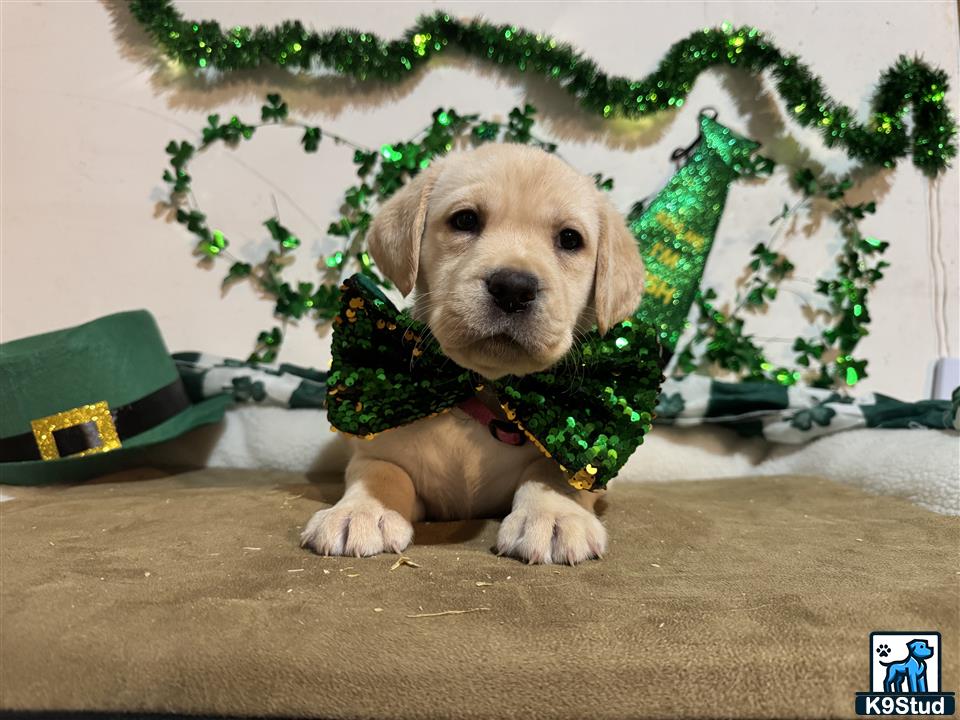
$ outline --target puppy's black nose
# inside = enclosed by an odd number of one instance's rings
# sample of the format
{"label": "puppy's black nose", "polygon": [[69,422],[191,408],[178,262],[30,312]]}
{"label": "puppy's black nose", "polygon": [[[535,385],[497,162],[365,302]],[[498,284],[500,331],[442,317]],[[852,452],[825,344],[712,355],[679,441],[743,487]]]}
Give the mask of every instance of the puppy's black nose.
{"label": "puppy's black nose", "polygon": [[487,288],[497,306],[505,312],[510,313],[517,313],[526,311],[536,298],[539,287],[538,277],[526,272],[508,269],[499,269],[490,275],[486,281]]}

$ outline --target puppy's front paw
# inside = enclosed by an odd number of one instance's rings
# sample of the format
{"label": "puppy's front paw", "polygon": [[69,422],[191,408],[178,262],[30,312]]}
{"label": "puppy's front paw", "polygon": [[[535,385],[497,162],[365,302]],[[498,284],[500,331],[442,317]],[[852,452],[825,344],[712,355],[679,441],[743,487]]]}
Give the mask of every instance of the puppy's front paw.
{"label": "puppy's front paw", "polygon": [[497,549],[500,554],[510,555],[534,564],[576,564],[586,560],[601,557],[606,550],[607,534],[603,525],[591,512],[569,501],[568,507],[561,508],[541,507],[518,507],[504,519],[498,534]]}
{"label": "puppy's front paw", "polygon": [[386,552],[399,553],[409,545],[413,538],[413,527],[403,516],[376,503],[343,505],[337,505],[332,508],[316,512],[311,518],[301,535],[301,547],[307,547],[322,555],[371,556]]}

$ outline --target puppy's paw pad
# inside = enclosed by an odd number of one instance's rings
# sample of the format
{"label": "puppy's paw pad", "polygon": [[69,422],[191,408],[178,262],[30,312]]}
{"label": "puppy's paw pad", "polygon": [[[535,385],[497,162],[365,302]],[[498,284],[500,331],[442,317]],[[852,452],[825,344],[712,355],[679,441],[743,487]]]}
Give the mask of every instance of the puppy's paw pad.
{"label": "puppy's paw pad", "polygon": [[533,564],[565,564],[574,565],[587,560],[602,557],[607,545],[607,533],[601,522],[590,511],[579,509],[560,513],[539,510],[516,510],[505,518],[498,533],[497,549],[500,554],[513,556]]}
{"label": "puppy's paw pad", "polygon": [[880,644],[876,649],[878,656],[882,658],[889,656],[891,650],[889,646],[885,644]]}
{"label": "puppy's paw pad", "polygon": [[337,506],[314,514],[301,534],[301,546],[309,548],[321,555],[351,556],[362,557],[375,555],[385,552],[400,552],[409,545],[413,538],[413,527],[400,514],[376,504],[342,507]]}

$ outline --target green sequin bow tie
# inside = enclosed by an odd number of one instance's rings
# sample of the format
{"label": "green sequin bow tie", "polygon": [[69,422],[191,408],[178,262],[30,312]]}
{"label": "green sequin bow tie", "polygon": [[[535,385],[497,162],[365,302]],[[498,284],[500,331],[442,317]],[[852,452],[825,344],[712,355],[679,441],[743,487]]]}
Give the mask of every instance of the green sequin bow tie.
{"label": "green sequin bow tie", "polygon": [[333,323],[332,366],[327,382],[329,423],[340,432],[370,438],[382,432],[450,409],[474,396],[486,384],[493,389],[505,413],[542,452],[556,461],[574,488],[600,490],[616,475],[649,431],[662,379],[661,355],[655,328],[632,318],[619,323],[602,338],[594,329],[578,347],[577,352],[546,371],[489,381],[459,366],[444,355],[424,326],[396,308],[368,278],[355,274],[342,287],[340,310]]}

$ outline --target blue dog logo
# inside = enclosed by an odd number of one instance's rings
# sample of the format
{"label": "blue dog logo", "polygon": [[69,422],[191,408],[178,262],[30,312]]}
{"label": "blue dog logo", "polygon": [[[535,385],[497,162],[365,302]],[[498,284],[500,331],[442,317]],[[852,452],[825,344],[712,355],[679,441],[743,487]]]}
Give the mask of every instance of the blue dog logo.
{"label": "blue dog logo", "polygon": [[870,692],[856,692],[855,710],[858,715],[953,715],[955,711],[955,693],[942,691],[941,683],[942,646],[940,633],[932,631],[896,632],[896,631],[870,633]]}
{"label": "blue dog logo", "polygon": [[[934,655],[934,650],[925,639],[913,639],[907,643],[908,656],[902,660],[891,662],[879,661],[887,668],[884,683],[884,692],[889,693],[927,693],[927,665],[925,661]],[[878,654],[883,656],[884,652],[878,647]]]}

